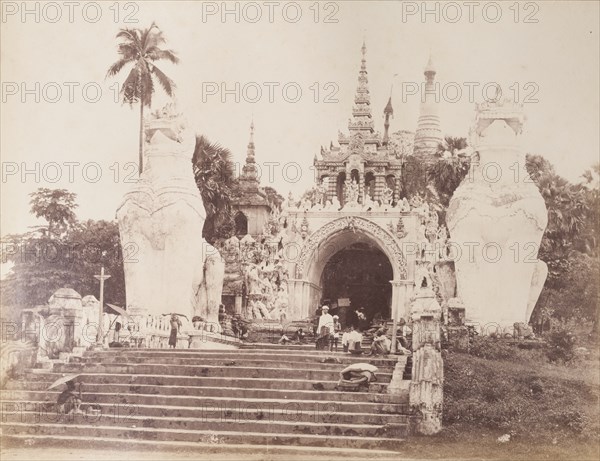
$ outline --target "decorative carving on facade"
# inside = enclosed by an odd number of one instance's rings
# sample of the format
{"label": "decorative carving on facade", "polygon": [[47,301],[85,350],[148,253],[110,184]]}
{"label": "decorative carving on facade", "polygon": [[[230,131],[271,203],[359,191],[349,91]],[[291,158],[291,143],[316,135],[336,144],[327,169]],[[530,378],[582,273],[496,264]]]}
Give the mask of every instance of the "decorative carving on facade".
{"label": "decorative carving on facade", "polygon": [[388,223],[388,228],[390,232],[394,235],[400,240],[404,238],[408,235],[408,232],[407,232],[403,222],[402,217],[399,217],[397,222],[395,226],[394,225],[391,221]]}
{"label": "decorative carving on facade", "polygon": [[353,178],[349,183],[347,187],[347,203],[350,204],[356,204],[358,203],[359,193],[359,187],[357,183]]}
{"label": "decorative carving on facade", "polygon": [[390,206],[392,202],[393,198],[393,190],[386,185],[388,184],[385,184],[382,193],[382,199],[381,197],[382,204],[386,206]]}
{"label": "decorative carving on facade", "polygon": [[346,216],[332,221],[324,225],[316,231],[312,233],[302,248],[296,267],[296,274],[297,278],[302,278],[306,265],[313,253],[320,244],[326,241],[328,237],[334,234],[350,228],[354,231],[362,231],[374,237],[382,243],[385,251],[392,253],[391,263],[398,271],[399,275],[399,279],[407,279],[407,263],[404,255],[396,239],[387,231],[373,222],[366,219],[354,216],[350,217]]}
{"label": "decorative carving on facade", "polygon": [[300,229],[300,234],[302,239],[305,240],[309,234],[310,230],[309,229],[309,224],[306,215],[305,215],[301,224]]}

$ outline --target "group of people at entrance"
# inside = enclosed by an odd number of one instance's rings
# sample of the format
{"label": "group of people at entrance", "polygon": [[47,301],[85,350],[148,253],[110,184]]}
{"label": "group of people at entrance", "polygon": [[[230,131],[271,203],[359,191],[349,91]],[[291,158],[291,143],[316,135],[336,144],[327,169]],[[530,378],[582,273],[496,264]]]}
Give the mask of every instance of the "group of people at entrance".
{"label": "group of people at entrance", "polygon": [[[321,309],[321,314],[318,318],[318,322],[315,330],[316,342],[316,350],[322,350],[337,351],[340,342],[344,352],[348,352],[352,354],[363,354],[362,344],[363,340],[364,322],[359,323],[358,328],[351,324],[346,327],[342,334],[342,326],[337,315],[333,315],[329,314],[329,306],[325,305]],[[388,336],[386,326],[380,325],[378,329],[374,333],[370,349],[367,355],[385,355],[390,353],[392,349],[392,344],[391,340]],[[396,351],[401,354],[410,354],[410,339],[412,331],[406,323],[404,319],[400,319],[396,336]],[[360,308],[357,312],[357,318],[361,321],[361,313]]]}

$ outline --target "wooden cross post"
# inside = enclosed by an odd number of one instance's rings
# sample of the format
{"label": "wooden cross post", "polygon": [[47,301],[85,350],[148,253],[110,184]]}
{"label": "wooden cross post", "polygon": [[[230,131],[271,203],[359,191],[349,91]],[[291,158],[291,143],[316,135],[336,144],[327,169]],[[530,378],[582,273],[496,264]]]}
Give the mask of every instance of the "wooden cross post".
{"label": "wooden cross post", "polygon": [[100,275],[94,275],[94,277],[100,281],[99,307],[99,320],[97,332],[97,344],[101,346],[103,342],[102,333],[103,315],[104,293],[104,281],[112,276],[105,274],[103,265],[101,268]]}

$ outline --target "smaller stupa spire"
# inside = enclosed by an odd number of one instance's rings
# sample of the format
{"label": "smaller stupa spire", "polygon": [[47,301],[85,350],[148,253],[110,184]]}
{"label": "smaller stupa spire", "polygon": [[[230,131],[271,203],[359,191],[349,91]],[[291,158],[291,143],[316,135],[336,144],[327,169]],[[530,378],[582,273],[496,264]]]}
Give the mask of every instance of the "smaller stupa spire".
{"label": "smaller stupa spire", "polygon": [[250,135],[249,142],[247,148],[247,154],[246,163],[254,163],[255,154],[254,133],[254,123],[252,119],[250,126]]}
{"label": "smaller stupa spire", "polygon": [[384,109],[385,122],[384,123],[384,133],[382,141],[382,145],[387,145],[389,141],[389,128],[390,124],[389,120],[391,115],[393,118],[393,111],[391,93],[388,101]]}
{"label": "smaller stupa spire", "polygon": [[[254,124],[252,120],[250,127],[250,137],[249,142],[247,146],[247,153],[245,163],[242,169],[242,173],[240,179],[247,183],[246,187],[251,187],[258,188],[258,171],[255,159],[254,129]],[[250,183],[253,186],[249,186]]]}
{"label": "smaller stupa spire", "polygon": [[350,119],[348,128],[351,133],[356,133],[361,132],[366,135],[374,133],[374,129],[370,105],[370,96],[368,86],[368,73],[366,67],[366,45],[364,39],[361,49],[361,64],[358,79],[358,85],[356,91],[354,102],[355,102],[352,113],[352,118]]}
{"label": "smaller stupa spire", "polygon": [[428,62],[424,70],[424,74],[426,77],[428,82],[434,79],[436,72],[435,67],[433,63],[432,57],[430,53]]}
{"label": "smaller stupa spire", "polygon": [[363,38],[363,43],[361,49],[362,58],[361,59],[361,69],[362,71],[366,71],[366,52],[367,50],[366,45],[365,38]]}
{"label": "smaller stupa spire", "polygon": [[420,106],[420,112],[414,139],[414,154],[432,154],[436,152],[438,146],[442,141],[442,135],[440,125],[439,111],[438,90],[439,84],[435,82],[436,71],[430,53],[428,62],[424,70],[424,74],[426,79],[425,86],[425,94]]}

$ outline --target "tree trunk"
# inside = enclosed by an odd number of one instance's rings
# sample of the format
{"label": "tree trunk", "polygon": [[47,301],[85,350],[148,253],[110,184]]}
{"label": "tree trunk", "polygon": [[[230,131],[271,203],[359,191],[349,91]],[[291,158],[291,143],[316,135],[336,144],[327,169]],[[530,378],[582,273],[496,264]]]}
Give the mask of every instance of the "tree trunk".
{"label": "tree trunk", "polygon": [[140,99],[140,114],[139,149],[139,165],[138,163],[139,175],[141,176],[143,169],[143,139],[144,133],[143,102],[141,97]]}

